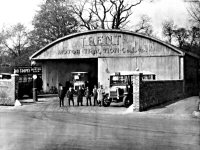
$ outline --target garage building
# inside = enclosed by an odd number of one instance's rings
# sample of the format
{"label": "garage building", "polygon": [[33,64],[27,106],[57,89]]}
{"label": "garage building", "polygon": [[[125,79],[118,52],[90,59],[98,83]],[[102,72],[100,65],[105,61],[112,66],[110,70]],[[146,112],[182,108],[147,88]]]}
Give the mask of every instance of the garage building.
{"label": "garage building", "polygon": [[141,71],[149,71],[155,73],[156,77],[156,80],[183,80],[184,84],[184,92],[188,95],[195,95],[198,93],[199,85],[199,73],[198,75],[199,58],[197,55],[184,51],[176,47],[152,37],[128,31],[116,30],[93,30],[69,35],[59,39],[51,43],[35,53],[30,58],[31,60],[42,66],[42,70],[43,88],[45,92],[48,92],[51,87],[58,87],[59,82],[65,85],[65,82],[71,80],[71,72],[88,72],[90,85],[92,86],[96,84],[102,84],[106,90],[109,88],[109,74],[121,71],[133,71],[137,69]]}

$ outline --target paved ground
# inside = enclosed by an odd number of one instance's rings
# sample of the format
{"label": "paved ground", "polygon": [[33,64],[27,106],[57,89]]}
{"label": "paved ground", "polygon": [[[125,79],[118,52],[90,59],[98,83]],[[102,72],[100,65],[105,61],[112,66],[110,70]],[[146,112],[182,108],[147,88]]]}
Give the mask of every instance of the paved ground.
{"label": "paved ground", "polygon": [[149,113],[154,113],[159,114],[172,116],[177,118],[182,117],[191,117],[193,112],[197,110],[198,108],[199,97],[195,96],[193,97],[191,97],[176,101],[173,101],[163,105],[156,107],[152,108],[146,112]]}
{"label": "paved ground", "polygon": [[[188,117],[192,117],[192,115],[193,111],[197,110],[197,106],[199,101],[199,99],[197,96],[191,97],[176,101],[174,101],[158,106],[155,107],[143,112],[133,112],[131,108],[128,109],[124,107],[122,103],[111,103],[111,106],[109,107],[90,106],[86,106],[86,102],[84,97],[83,105],[85,106],[79,106],[78,108],[75,97],[75,106],[68,106],[68,102],[66,98],[65,97],[64,103],[65,101],[65,106],[60,108],[59,105],[59,99],[54,95],[44,95],[46,96],[41,96],[38,98],[38,102],[34,103],[32,99],[24,99],[19,101],[22,103],[22,106],[17,107],[9,106],[0,106],[0,112],[3,111],[9,110],[10,112],[11,110],[18,111],[38,111],[59,112],[65,112],[84,113],[91,113],[112,114],[124,114],[149,115],[147,114],[156,115],[160,114],[158,115],[173,117],[183,117],[187,118]],[[92,100],[92,106],[93,104],[93,98]]]}
{"label": "paved ground", "polygon": [[59,98],[51,95],[49,96],[41,96],[42,97],[38,98],[38,102],[35,103],[34,104],[32,99],[28,99],[20,100],[20,101],[22,104],[22,106],[15,107],[11,106],[0,106],[0,111],[37,111],[56,112],[62,112],[81,113],[94,113],[113,114],[121,114],[126,111],[126,108],[122,106],[122,103],[116,104],[112,104],[111,107],[105,107],[93,106],[93,98],[92,101],[92,106],[86,106],[86,102],[84,97],[83,104],[85,106],[77,106],[76,96],[75,99],[75,106],[68,106],[68,102],[66,98],[65,97],[64,104],[66,106],[62,107],[59,107]]}
{"label": "paved ground", "polygon": [[140,149],[147,150],[151,149],[174,150],[200,150],[200,119],[192,117],[191,113],[196,109],[198,101],[198,97],[193,97],[175,102],[170,104],[161,106],[144,112],[131,112],[127,109],[119,105],[113,104],[109,108],[94,106],[96,107],[85,106],[79,107],[67,106],[60,108],[58,99],[55,97],[41,97],[38,102],[32,104],[32,100],[28,99],[21,101],[23,105],[18,107],[4,106],[0,106],[0,150],[21,150],[26,149],[31,150],[84,149],[135,149]]}

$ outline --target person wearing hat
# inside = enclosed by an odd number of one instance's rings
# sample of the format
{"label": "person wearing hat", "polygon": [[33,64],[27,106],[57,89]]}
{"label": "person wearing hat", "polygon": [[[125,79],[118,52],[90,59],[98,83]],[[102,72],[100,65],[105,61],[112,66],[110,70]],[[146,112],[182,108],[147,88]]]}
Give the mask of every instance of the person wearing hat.
{"label": "person wearing hat", "polygon": [[97,100],[100,107],[101,107],[102,104],[103,106],[103,96],[105,92],[104,93],[103,85],[99,85],[101,86],[97,89],[98,96],[97,94]]}
{"label": "person wearing hat", "polygon": [[79,89],[77,91],[77,105],[78,107],[80,102],[81,106],[83,106],[83,101],[84,91],[83,87],[79,86]]}
{"label": "person wearing hat", "polygon": [[89,89],[89,87],[86,87],[85,93],[86,99],[86,104],[88,107],[88,100],[90,104],[90,107],[92,105],[91,98],[91,93]]}
{"label": "person wearing hat", "polygon": [[95,106],[97,102],[97,95],[98,95],[97,91],[97,87],[98,86],[94,85],[93,92],[93,101],[94,99],[93,105]]}
{"label": "person wearing hat", "polygon": [[63,106],[64,106],[64,98],[66,93],[62,84],[60,83],[59,82],[58,95],[60,102],[60,107]]}
{"label": "person wearing hat", "polygon": [[72,101],[74,107],[74,97],[73,99],[74,95],[74,92],[72,88],[73,87],[69,87],[69,90],[67,91],[68,103],[70,107],[70,101]]}

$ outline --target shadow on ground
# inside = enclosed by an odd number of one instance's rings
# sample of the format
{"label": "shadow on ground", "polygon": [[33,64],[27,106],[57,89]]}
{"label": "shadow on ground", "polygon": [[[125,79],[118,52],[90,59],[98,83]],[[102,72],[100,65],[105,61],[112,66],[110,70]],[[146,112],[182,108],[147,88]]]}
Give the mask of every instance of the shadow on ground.
{"label": "shadow on ground", "polygon": [[158,106],[153,107],[147,110],[149,112],[161,113],[166,114],[181,114],[179,115],[188,114],[192,114],[193,112],[193,111],[197,110],[198,103],[199,101],[199,97],[197,96],[192,96],[194,97],[189,97],[184,99],[180,99],[168,102]]}
{"label": "shadow on ground", "polygon": [[160,109],[167,108],[167,106],[171,105],[180,101],[184,99],[175,99],[177,100],[172,100],[168,102],[162,103],[164,104],[159,104],[157,105],[146,109],[145,111],[153,110]]}

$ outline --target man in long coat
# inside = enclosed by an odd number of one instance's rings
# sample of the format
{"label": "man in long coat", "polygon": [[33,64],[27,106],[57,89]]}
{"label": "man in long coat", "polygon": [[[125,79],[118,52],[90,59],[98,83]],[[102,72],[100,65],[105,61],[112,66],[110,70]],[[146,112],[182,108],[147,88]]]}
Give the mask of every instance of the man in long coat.
{"label": "man in long coat", "polygon": [[98,97],[97,95],[97,99],[99,106],[103,105],[103,97],[105,92],[103,88],[103,85],[99,85],[101,86],[97,89]]}
{"label": "man in long coat", "polygon": [[77,93],[78,94],[77,97],[77,105],[78,107],[80,102],[82,107],[83,105],[83,101],[84,91],[83,87],[79,86],[79,90],[78,88]]}
{"label": "man in long coat", "polygon": [[60,107],[63,106],[64,106],[64,98],[66,93],[65,89],[62,84],[59,83],[58,95],[60,102]]}
{"label": "man in long coat", "polygon": [[74,107],[74,97],[73,99],[74,95],[74,91],[71,86],[70,88],[69,86],[69,90],[67,92],[68,102],[70,107],[70,101],[72,101]]}

